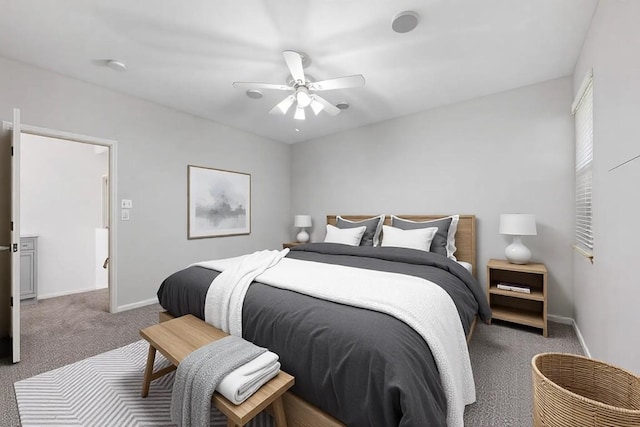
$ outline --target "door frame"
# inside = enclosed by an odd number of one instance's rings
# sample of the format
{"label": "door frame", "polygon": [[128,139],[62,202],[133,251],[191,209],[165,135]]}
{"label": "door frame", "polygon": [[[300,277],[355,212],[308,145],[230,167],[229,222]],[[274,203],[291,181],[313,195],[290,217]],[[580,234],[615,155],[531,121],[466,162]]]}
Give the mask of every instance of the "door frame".
{"label": "door frame", "polygon": [[[109,246],[108,250],[109,262],[108,276],[109,302],[109,313],[118,313],[117,296],[117,205],[117,141],[108,139],[95,137],[40,127],[27,125],[21,123],[20,128],[21,134],[27,134],[71,141],[86,144],[104,146],[109,148],[109,208],[110,212],[109,219]],[[3,121],[3,130],[12,130],[13,126],[12,122]]]}

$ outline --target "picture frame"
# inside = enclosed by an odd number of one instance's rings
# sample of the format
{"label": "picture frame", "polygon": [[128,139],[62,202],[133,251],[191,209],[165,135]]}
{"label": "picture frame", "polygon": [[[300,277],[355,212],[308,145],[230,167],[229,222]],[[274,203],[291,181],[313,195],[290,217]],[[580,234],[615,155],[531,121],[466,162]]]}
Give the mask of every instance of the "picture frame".
{"label": "picture frame", "polygon": [[246,173],[232,171],[192,165],[188,165],[188,239],[196,239],[240,235],[247,235],[251,233],[251,175]]}

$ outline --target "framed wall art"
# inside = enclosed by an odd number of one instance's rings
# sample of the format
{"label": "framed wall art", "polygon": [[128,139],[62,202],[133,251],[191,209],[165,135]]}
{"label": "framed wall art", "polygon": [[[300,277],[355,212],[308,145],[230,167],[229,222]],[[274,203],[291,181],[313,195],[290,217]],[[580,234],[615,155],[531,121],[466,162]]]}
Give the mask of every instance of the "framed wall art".
{"label": "framed wall art", "polygon": [[188,239],[192,239],[250,234],[251,228],[251,175],[249,174],[218,169],[188,165]]}

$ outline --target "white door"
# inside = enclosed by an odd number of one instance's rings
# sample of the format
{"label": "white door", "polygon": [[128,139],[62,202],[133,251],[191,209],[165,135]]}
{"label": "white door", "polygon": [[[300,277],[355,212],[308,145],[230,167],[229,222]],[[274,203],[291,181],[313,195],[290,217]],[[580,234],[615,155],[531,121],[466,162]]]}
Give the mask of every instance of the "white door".
{"label": "white door", "polygon": [[20,109],[13,109],[13,116],[12,141],[12,160],[11,164],[12,172],[11,185],[12,189],[11,200],[12,211],[11,218],[12,223],[11,236],[11,330],[12,341],[13,363],[20,362],[20,254],[19,250],[20,246],[20,137],[21,133],[20,126]]}

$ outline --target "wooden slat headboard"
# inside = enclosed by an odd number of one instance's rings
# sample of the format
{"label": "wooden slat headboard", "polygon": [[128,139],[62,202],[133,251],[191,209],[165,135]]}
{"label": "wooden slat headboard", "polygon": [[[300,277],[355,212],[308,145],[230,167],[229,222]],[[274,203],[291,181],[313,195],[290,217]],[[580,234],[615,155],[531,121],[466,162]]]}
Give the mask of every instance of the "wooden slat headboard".
{"label": "wooden slat headboard", "polygon": [[[476,219],[475,215],[459,215],[459,220],[455,238],[455,243],[457,248],[455,255],[458,260],[470,263],[473,267],[473,274],[475,277],[477,273],[476,264]],[[450,215],[397,215],[395,216],[414,221],[424,221],[433,220],[449,216]],[[358,221],[371,218],[377,215],[341,215],[342,218],[353,221]],[[327,224],[336,225],[336,215],[327,215]],[[391,215],[386,215],[384,225],[391,225]]]}

